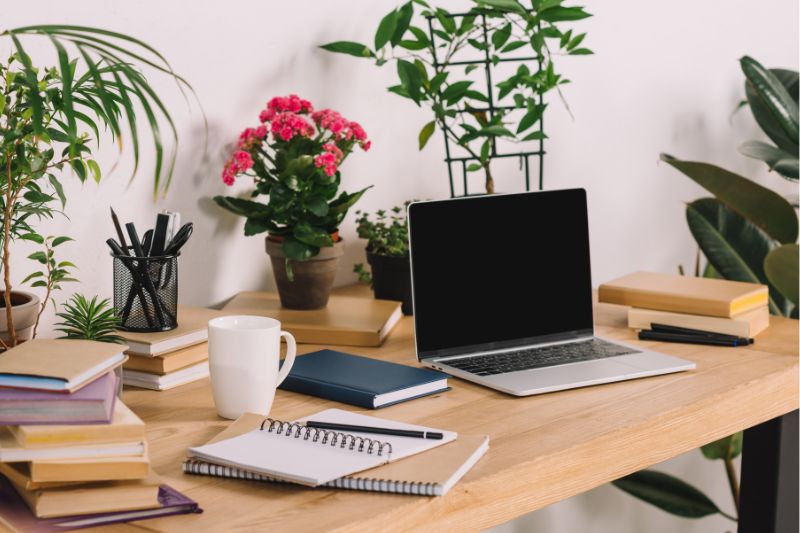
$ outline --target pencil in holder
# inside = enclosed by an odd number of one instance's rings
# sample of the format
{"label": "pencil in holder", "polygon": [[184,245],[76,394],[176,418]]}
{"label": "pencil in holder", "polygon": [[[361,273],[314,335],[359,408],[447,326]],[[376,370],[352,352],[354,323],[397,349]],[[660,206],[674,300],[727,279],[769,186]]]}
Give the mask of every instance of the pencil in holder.
{"label": "pencil in holder", "polygon": [[178,275],[178,254],[174,255],[147,257],[123,256],[112,254],[114,266],[114,306],[116,315],[121,319],[121,329],[128,331],[145,332],[167,331],[177,327]]}

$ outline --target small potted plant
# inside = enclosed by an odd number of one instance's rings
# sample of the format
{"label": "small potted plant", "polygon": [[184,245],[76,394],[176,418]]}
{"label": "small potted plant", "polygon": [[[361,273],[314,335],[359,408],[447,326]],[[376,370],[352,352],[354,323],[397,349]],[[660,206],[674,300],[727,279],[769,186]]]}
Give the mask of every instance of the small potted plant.
{"label": "small potted plant", "polygon": [[358,212],[357,228],[358,236],[368,240],[366,252],[368,262],[371,268],[371,275],[362,264],[355,265],[354,272],[358,273],[360,281],[371,282],[375,298],[402,301],[402,310],[405,315],[413,314],[408,238],[408,228],[405,208],[411,203],[407,201],[403,207],[393,207],[390,214],[383,210],[376,211],[373,221],[368,213]]}
{"label": "small potted plant", "polygon": [[222,174],[223,181],[230,187],[238,176],[244,175],[254,179],[255,187],[252,196],[268,195],[267,203],[234,197],[216,196],[214,201],[223,208],[247,219],[243,230],[246,236],[267,232],[266,248],[271,260],[282,306],[292,309],[318,309],[326,306],[343,249],[338,229],[348,210],[369,187],[355,193],[339,192],[341,177],[339,167],[356,146],[367,152],[371,145],[363,128],[330,109],[315,111],[310,102],[295,95],[272,98],[259,116],[260,126],[243,130],[233,156],[226,162]]}

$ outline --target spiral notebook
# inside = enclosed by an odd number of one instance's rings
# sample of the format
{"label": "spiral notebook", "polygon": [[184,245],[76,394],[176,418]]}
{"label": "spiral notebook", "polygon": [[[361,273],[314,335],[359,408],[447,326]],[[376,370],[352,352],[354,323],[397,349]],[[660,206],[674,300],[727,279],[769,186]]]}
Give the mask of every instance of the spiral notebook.
{"label": "spiral notebook", "polygon": [[[459,435],[457,440],[409,458],[370,469],[323,484],[318,488],[327,488],[426,496],[443,496],[476,464],[489,449],[489,437],[485,435]],[[281,480],[242,469],[218,465],[199,459],[186,459],[181,468],[187,474],[208,476],[269,483],[288,483]],[[236,437],[260,426],[265,417],[252,413],[246,413],[213,438],[209,444]]]}
{"label": "spiral notebook", "polygon": [[[189,449],[190,458],[200,459],[217,465],[241,469],[260,475],[309,486],[319,486],[337,479],[426,451],[455,440],[457,433],[429,427],[419,426],[373,417],[336,409],[330,409],[309,416],[293,423],[266,419],[259,428],[236,437],[206,445]],[[308,428],[301,424],[305,419],[343,424],[439,432],[443,433],[444,439],[436,440],[357,433],[346,433]]]}

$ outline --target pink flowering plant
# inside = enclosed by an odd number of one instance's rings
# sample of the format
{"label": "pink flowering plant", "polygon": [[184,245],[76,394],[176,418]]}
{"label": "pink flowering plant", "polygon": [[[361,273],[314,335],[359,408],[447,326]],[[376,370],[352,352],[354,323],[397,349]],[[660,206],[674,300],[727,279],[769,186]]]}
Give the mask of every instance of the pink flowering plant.
{"label": "pink flowering plant", "polygon": [[318,255],[321,247],[333,246],[336,233],[349,208],[355,204],[369,187],[355,193],[339,192],[341,177],[339,169],[346,158],[357,147],[367,152],[371,144],[364,129],[356,122],[348,120],[335,111],[328,109],[315,111],[310,102],[295,95],[272,98],[259,116],[260,126],[246,129],[241,133],[236,150],[225,164],[222,173],[224,184],[231,186],[241,175],[253,178],[256,185],[252,197],[269,196],[266,203],[229,196],[216,196],[214,201],[226,210],[246,218],[244,231],[247,236],[267,232],[281,241],[287,259],[302,261]]}

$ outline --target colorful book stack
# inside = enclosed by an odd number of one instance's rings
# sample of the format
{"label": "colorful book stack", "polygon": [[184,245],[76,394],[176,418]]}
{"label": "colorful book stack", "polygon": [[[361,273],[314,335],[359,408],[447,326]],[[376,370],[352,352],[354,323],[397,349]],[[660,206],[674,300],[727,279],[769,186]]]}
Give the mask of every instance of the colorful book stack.
{"label": "colorful book stack", "polygon": [[[166,501],[160,491],[170,489],[161,487],[157,479],[150,475],[144,422],[116,397],[120,381],[115,371],[126,359],[124,345],[81,340],[31,340],[0,355],[0,474],[6,478],[0,485],[3,503],[0,507],[0,519],[34,531],[42,520],[58,520],[69,516],[70,526],[59,525],[58,529],[75,528],[91,517],[90,525],[125,519],[121,514],[134,512],[136,519],[163,515]],[[19,498],[7,497],[11,486]],[[22,512],[25,504],[31,512]]]}
{"label": "colorful book stack", "polygon": [[209,373],[208,362],[208,320],[226,314],[219,311],[202,308],[178,306],[178,327],[169,331],[150,333],[120,331],[119,333],[130,347],[126,353],[130,358],[124,363],[123,384],[154,390],[166,390],[207,377]]}
{"label": "colorful book stack", "polygon": [[689,277],[647,272],[636,272],[599,286],[599,301],[631,306],[628,312],[628,324],[630,328],[641,330],[647,339],[682,342],[696,342],[698,334],[708,344],[738,345],[745,344],[769,326],[769,295],[767,286],[757,284],[710,278]]}

